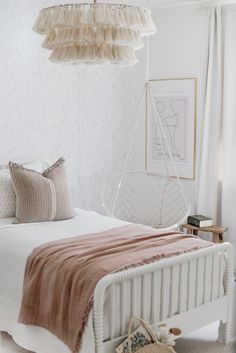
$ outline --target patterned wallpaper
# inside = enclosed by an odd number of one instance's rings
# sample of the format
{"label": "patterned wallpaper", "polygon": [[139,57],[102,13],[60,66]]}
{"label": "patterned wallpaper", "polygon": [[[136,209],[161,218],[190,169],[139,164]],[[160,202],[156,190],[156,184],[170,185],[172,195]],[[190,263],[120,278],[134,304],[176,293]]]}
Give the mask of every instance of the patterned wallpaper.
{"label": "patterned wallpaper", "polygon": [[102,211],[101,200],[101,190],[105,181],[121,163],[125,156],[134,119],[133,113],[137,102],[141,94],[144,76],[144,53],[141,53],[140,63],[132,68],[81,66],[73,66],[50,63],[48,59],[49,52],[41,47],[42,37],[30,30],[41,7],[55,4],[57,1],[47,0],[36,1],[28,0],[1,0],[0,5],[0,155],[0,160],[21,160],[45,158],[53,160],[62,155],[67,159],[67,165],[70,188],[74,204],[86,208]]}

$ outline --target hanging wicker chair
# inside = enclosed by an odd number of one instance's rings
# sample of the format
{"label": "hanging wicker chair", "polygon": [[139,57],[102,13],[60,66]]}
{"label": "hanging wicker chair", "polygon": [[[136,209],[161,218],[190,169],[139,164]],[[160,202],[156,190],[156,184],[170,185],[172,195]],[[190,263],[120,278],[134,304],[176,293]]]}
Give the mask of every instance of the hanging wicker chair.
{"label": "hanging wicker chair", "polygon": [[135,223],[140,223],[163,229],[176,227],[184,221],[189,213],[190,209],[190,205],[186,199],[178,179],[176,178],[160,175],[154,175],[150,174],[145,171],[127,171],[123,173],[113,175],[107,182],[103,190],[102,197],[103,206],[107,215],[122,220]]}
{"label": "hanging wicker chair", "polygon": [[[183,189],[181,181],[178,176],[178,172],[171,154],[161,121],[156,110],[155,103],[151,97],[152,107],[156,121],[156,127],[159,131],[161,137],[160,141],[164,141],[165,147],[169,153],[169,161],[168,161],[160,174],[152,174],[144,170],[126,170],[129,163],[130,156],[134,150],[134,142],[138,124],[140,120],[140,115],[136,118],[128,152],[121,172],[115,174],[108,179],[102,191],[102,203],[107,215],[124,221],[143,224],[162,229],[173,228],[177,227],[185,221],[190,211],[190,204]],[[141,107],[146,96],[146,91],[140,101],[137,112],[141,112]],[[175,171],[175,177],[171,176],[169,170]]]}

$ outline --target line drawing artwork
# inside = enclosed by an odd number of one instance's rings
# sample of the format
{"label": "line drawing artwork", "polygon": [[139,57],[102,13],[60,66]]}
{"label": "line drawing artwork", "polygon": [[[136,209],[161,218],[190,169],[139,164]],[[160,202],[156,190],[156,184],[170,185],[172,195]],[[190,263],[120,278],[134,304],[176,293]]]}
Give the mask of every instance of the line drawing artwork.
{"label": "line drawing artwork", "polygon": [[[152,162],[161,161],[166,161],[170,160],[169,149],[176,163],[187,163],[187,121],[189,98],[188,96],[182,96],[174,95],[172,96],[155,96],[154,99],[156,111],[159,116],[161,122],[155,120],[154,113],[152,119]],[[161,133],[160,126],[160,122],[164,131],[166,139],[164,137]]]}

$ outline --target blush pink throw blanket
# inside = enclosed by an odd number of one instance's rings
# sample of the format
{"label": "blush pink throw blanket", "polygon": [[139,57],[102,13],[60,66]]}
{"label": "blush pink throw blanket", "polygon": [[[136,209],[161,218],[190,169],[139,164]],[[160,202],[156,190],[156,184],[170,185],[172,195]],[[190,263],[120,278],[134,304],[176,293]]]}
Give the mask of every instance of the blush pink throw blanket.
{"label": "blush pink throw blanket", "polygon": [[210,246],[211,244],[195,236],[179,233],[158,233],[158,230],[149,227],[138,225],[127,225],[99,233],[73,237],[73,238],[50,242],[36,248],[29,257],[26,265],[21,308],[18,321],[27,325],[34,325],[42,327],[53,333],[67,345],[73,353],[79,353],[82,335],[93,303],[93,294],[98,281],[107,274],[131,267],[152,262],[156,260]]}

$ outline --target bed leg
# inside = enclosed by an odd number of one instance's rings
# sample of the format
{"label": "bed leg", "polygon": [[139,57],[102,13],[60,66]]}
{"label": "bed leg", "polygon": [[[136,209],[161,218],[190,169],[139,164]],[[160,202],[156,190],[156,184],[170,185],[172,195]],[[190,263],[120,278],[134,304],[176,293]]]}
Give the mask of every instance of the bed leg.
{"label": "bed leg", "polygon": [[225,293],[227,296],[228,301],[227,306],[227,312],[226,321],[224,324],[221,320],[220,323],[218,333],[218,342],[223,343],[226,345],[228,344],[232,336],[231,335],[233,316],[232,312],[233,312],[234,287],[234,251],[232,246],[230,246],[228,253],[226,265],[225,280],[224,285],[225,283]]}
{"label": "bed leg", "polygon": [[221,321],[220,321],[218,333],[218,342],[227,345],[229,343],[231,336],[231,322],[224,323]]}
{"label": "bed leg", "polygon": [[96,348],[96,353],[104,353],[104,346],[102,343],[101,345],[97,345]]}

